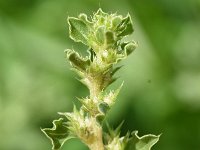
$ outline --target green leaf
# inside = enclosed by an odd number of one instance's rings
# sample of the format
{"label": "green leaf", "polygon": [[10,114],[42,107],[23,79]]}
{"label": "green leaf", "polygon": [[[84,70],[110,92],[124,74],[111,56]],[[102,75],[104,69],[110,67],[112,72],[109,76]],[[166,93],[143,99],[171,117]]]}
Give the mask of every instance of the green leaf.
{"label": "green leaf", "polygon": [[90,27],[92,26],[92,22],[89,21],[87,15],[83,13],[79,15],[79,19],[83,21],[84,23]]}
{"label": "green leaf", "polygon": [[108,15],[107,13],[103,12],[103,11],[100,7],[94,15],[94,17],[103,16],[104,17]]}
{"label": "green leaf", "polygon": [[116,29],[116,27],[120,24],[122,20],[122,16],[117,16],[113,18],[112,23],[112,28],[115,29]]}
{"label": "green leaf", "polygon": [[106,113],[110,108],[108,104],[104,102],[101,102],[98,106],[99,111],[103,113],[103,114],[107,114]]}
{"label": "green leaf", "polygon": [[95,53],[92,48],[89,48],[87,51],[89,54],[90,61],[93,62],[95,55]]}
{"label": "green leaf", "polygon": [[97,41],[101,44],[104,44],[105,38],[105,27],[104,26],[100,26],[97,30],[96,33],[96,37]]}
{"label": "green leaf", "polygon": [[157,135],[153,135],[151,134],[140,137],[136,134],[138,134],[138,131],[134,131],[133,133],[132,131],[132,136],[128,141],[126,145],[125,150],[151,150],[152,146],[158,142],[160,135],[156,136]]}
{"label": "green leaf", "polygon": [[106,44],[108,45],[116,43],[115,42],[115,40],[114,33],[110,31],[107,31],[105,37],[106,35]]}
{"label": "green leaf", "polygon": [[63,118],[59,118],[61,119],[55,120],[53,122],[53,128],[49,128],[41,129],[44,133],[51,141],[53,146],[52,149],[54,150],[58,150],[64,143],[66,141],[71,138],[73,138],[69,136],[69,134],[68,130],[67,125]]}
{"label": "green leaf", "polygon": [[137,47],[137,43],[136,43],[133,41],[126,43],[122,43],[121,45],[121,49],[123,49],[118,52],[116,62],[121,61],[123,59],[127,58],[127,56],[131,54],[135,49]]}
{"label": "green leaf", "polygon": [[113,76],[116,72],[122,68],[122,66],[117,66],[119,67],[114,68],[111,73],[111,76]]}
{"label": "green leaf", "polygon": [[115,139],[114,138],[119,136],[120,135],[120,131],[122,126],[124,123],[124,121],[122,121],[117,127],[116,129],[111,128],[107,122],[106,125],[108,129],[109,135],[111,139]]}
{"label": "green leaf", "polygon": [[136,48],[137,46],[138,45],[134,42],[130,42],[128,43],[124,43],[126,44],[121,46],[125,52],[126,56],[130,55]]}
{"label": "green leaf", "polygon": [[66,55],[67,53],[67,58],[68,58],[72,66],[80,70],[81,70],[85,71],[90,64],[90,60],[86,58],[82,58],[78,53],[73,50],[69,49],[68,49],[66,50],[65,51]]}
{"label": "green leaf", "polygon": [[108,86],[115,82],[119,77],[115,77],[113,78],[108,82],[107,86]]}
{"label": "green leaf", "polygon": [[131,18],[129,14],[128,13],[127,17],[123,18],[123,19],[119,25],[117,26],[116,31],[118,32],[118,36],[120,37],[132,34],[134,30],[132,24]]}
{"label": "green leaf", "polygon": [[105,116],[104,114],[98,114],[96,117],[97,122],[100,124],[102,124],[103,120],[104,120]]}
{"label": "green leaf", "polygon": [[100,102],[100,104],[98,104],[98,110],[100,113],[96,115],[96,120],[99,121],[97,122],[101,124],[103,121],[107,112],[108,112],[110,108],[108,104],[104,102]]}
{"label": "green leaf", "polygon": [[83,21],[83,16],[81,21],[81,19],[78,19],[73,17],[69,17],[68,20],[69,28],[69,32],[70,38],[77,42],[81,42],[86,45],[88,44],[88,38],[89,30],[90,30],[88,25],[84,22],[86,21]]}
{"label": "green leaf", "polygon": [[140,137],[136,134],[139,133],[136,131],[132,132],[132,134],[131,135],[129,131],[125,136],[121,137],[120,136],[120,129],[123,123],[119,125],[116,130],[114,130],[107,125],[109,133],[105,133],[103,139],[104,137],[104,141],[107,145],[106,146],[107,150],[114,150],[112,149],[119,150],[151,150],[152,146],[158,141],[160,136],[156,136],[151,134]]}

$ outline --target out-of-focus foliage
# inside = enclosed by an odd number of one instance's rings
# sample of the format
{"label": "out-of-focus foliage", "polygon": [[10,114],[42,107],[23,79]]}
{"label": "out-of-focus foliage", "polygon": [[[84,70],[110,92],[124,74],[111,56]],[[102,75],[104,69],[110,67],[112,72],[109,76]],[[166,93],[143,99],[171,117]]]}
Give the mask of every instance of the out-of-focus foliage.
{"label": "out-of-focus foliage", "polygon": [[[139,44],[139,46],[133,55],[129,57],[127,61],[121,62],[125,65],[118,74],[123,78],[116,82],[113,86],[117,87],[124,79],[126,84],[122,89],[116,104],[108,116],[110,123],[115,127],[121,120],[125,120],[123,127],[122,125],[123,135],[128,130],[139,130],[141,135],[151,133],[157,134],[163,133],[159,142],[154,148],[156,150],[199,150],[200,146],[200,65],[200,45],[199,41],[200,37],[200,0],[154,0],[150,1],[146,0],[109,0],[111,1],[101,0],[97,1],[91,0],[75,0],[71,1],[61,0],[56,1],[50,0],[41,1],[37,0],[0,0],[0,149],[5,150],[23,150],[50,149],[50,143],[40,131],[40,127],[52,127],[51,120],[58,117],[54,112],[71,111],[73,102],[76,103],[75,96],[81,97],[87,95],[88,91],[79,82],[74,79],[74,74],[69,70],[69,66],[65,61],[63,50],[67,48],[73,47],[80,50],[84,56],[83,46],[74,44],[68,37],[67,16],[76,16],[83,11],[90,16],[90,12],[95,12],[100,6],[107,12],[118,12],[125,15],[128,10],[133,17],[134,26],[135,31],[134,38]],[[87,149],[79,140],[70,140],[62,149]]]}

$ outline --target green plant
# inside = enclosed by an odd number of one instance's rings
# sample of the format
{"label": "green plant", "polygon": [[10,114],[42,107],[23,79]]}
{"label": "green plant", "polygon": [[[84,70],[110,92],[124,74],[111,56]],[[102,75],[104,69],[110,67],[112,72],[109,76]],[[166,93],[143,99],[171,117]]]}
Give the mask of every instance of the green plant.
{"label": "green plant", "polygon": [[132,34],[133,30],[131,18],[129,14],[125,17],[115,14],[108,14],[99,9],[92,18],[88,19],[87,15],[81,13],[78,18],[70,17],[68,19],[70,35],[70,38],[77,42],[81,42],[89,47],[89,56],[83,57],[75,51],[70,49],[65,50],[66,55],[73,69],[80,77],[80,81],[89,88],[90,95],[85,98],[78,98],[82,105],[78,110],[75,105],[72,113],[58,113],[65,117],[53,121],[53,128],[41,129],[51,141],[55,150],[60,148],[64,143],[66,141],[71,138],[78,138],[92,150],[149,150],[158,140],[160,136],[148,135],[139,138],[136,131],[131,133],[129,132],[124,136],[120,138],[120,129],[121,125],[114,130],[108,126],[108,132],[103,131],[102,126],[105,116],[108,111],[113,105],[122,86],[122,84],[117,90],[106,93],[105,89],[117,79],[112,76],[121,68],[114,66],[133,52],[137,45],[134,41],[124,42],[121,40],[126,36]]}

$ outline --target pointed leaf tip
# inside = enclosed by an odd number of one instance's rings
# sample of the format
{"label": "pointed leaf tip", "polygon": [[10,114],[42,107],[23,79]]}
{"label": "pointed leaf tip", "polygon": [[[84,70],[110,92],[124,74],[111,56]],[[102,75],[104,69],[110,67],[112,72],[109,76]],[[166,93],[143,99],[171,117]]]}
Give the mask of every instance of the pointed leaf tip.
{"label": "pointed leaf tip", "polygon": [[121,22],[116,29],[117,30],[119,34],[118,35],[118,36],[122,37],[120,36],[124,36],[132,34],[134,30],[133,27],[131,17],[129,13],[125,18],[123,18]]}
{"label": "pointed leaf tip", "polygon": [[51,140],[53,146],[52,147],[53,150],[58,150],[64,143],[66,141],[71,138],[73,138],[69,136],[68,129],[66,123],[63,118],[59,118],[61,119],[55,120],[53,122],[53,127],[51,128],[47,128],[41,129],[44,134]]}

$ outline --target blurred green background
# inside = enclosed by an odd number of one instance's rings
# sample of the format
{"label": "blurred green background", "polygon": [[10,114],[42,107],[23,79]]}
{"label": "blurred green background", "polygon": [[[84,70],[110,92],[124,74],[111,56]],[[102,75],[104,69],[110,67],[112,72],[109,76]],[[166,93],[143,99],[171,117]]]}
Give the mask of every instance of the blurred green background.
{"label": "blurred green background", "polygon": [[[126,131],[139,130],[139,136],[150,133],[157,134],[163,133],[158,144],[154,146],[155,150],[200,150],[200,0],[194,0],[97,0],[41,0],[0,0],[0,150],[47,150],[51,149],[50,141],[46,138],[40,130],[40,127],[51,127],[53,119],[59,118],[56,112],[71,111],[73,103],[77,103],[75,97],[82,97],[88,94],[88,90],[75,79],[75,73],[71,72],[69,68],[69,64],[65,61],[64,49],[73,47],[84,55],[87,48],[79,43],[74,43],[68,36],[67,16],[76,16],[82,12],[91,15],[100,7],[107,12],[117,12],[124,15],[128,12],[132,15],[135,31],[132,37],[140,44],[133,54],[126,60],[121,63],[125,66],[118,73],[120,79],[110,87],[115,88],[119,86],[124,79],[125,83],[119,96],[116,104],[109,113],[107,117],[111,126],[115,127],[123,120],[125,120],[122,130],[122,136]],[[63,150],[87,150],[87,147],[82,144],[79,140],[71,140],[64,145]]]}

